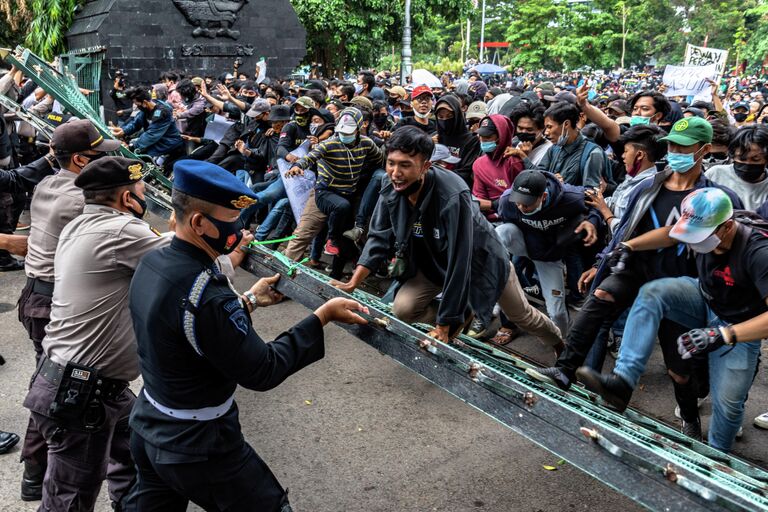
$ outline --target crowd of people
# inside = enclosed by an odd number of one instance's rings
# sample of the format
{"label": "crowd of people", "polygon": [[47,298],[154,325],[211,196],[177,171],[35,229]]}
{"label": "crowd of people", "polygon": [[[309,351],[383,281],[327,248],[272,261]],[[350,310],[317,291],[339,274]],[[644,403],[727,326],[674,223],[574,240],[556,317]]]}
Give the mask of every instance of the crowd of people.
{"label": "crowd of people", "polygon": [[[241,435],[233,394],[237,385],[265,391],[324,355],[322,327],[330,322],[364,323],[368,311],[353,300],[335,299],[267,345],[254,333],[249,313],[283,298],[274,287],[280,276],[262,280],[241,295],[228,283],[249,242],[285,239],[280,250],[289,258],[326,271],[335,287],[351,293],[372,274],[391,280],[384,298],[401,321],[434,325],[429,335],[448,344],[460,333],[503,347],[526,331],[552,349],[554,365],[527,370],[530,376],[567,390],[577,381],[601,396],[607,405],[624,412],[658,342],[670,379],[683,434],[704,440],[699,408],[705,398],[713,404],[707,442],[727,453],[741,432],[746,401],[758,369],[761,340],[768,337],[768,122],[768,84],[756,79],[712,81],[710,101],[666,97],[658,75],[607,77],[516,72],[490,82],[471,69],[465,79],[444,75],[440,88],[414,82],[403,88],[390,74],[362,71],[350,80],[257,81],[244,75],[190,76],[168,70],[153,87],[129,86],[119,73],[105,106],[113,109],[112,139],[104,139],[89,121],[76,119],[15,68],[0,78],[0,91],[55,127],[50,142],[22,120],[0,120],[0,271],[24,270],[28,280],[19,300],[19,318],[33,343],[38,364],[24,405],[32,412],[22,448],[22,500],[43,499],[42,510],[92,510],[103,480],[119,510],[185,510],[189,499],[209,510],[250,510],[248,504],[261,503],[264,510],[290,510],[286,493]],[[173,182],[171,232],[159,235],[142,219],[147,210],[142,162],[112,155],[123,144],[155,161]],[[126,386],[141,374],[145,386],[137,398]],[[312,184],[307,196],[289,194],[301,179]],[[20,439],[2,432],[0,449],[7,450]],[[20,214],[29,205],[32,226],[19,225]],[[768,412],[754,419],[754,425],[768,430]],[[225,131],[214,137],[209,127],[224,120]],[[617,359],[612,370],[602,373],[607,354]]]}

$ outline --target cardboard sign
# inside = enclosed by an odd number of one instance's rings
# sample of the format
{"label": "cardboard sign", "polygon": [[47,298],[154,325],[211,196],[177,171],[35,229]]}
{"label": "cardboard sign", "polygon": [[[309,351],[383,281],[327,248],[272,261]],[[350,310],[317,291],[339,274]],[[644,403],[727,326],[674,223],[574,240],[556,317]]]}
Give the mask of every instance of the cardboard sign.
{"label": "cardboard sign", "polygon": [[725,70],[729,52],[727,50],[703,47],[687,44],[684,62],[684,66],[707,66],[714,65],[716,70],[716,80],[720,80]]}
{"label": "cardboard sign", "polygon": [[707,79],[714,79],[717,73],[715,65],[703,66],[679,66],[667,65],[664,71],[662,82],[668,87],[664,94],[669,97],[686,96],[694,96],[698,99],[709,101],[711,100],[711,86]]}

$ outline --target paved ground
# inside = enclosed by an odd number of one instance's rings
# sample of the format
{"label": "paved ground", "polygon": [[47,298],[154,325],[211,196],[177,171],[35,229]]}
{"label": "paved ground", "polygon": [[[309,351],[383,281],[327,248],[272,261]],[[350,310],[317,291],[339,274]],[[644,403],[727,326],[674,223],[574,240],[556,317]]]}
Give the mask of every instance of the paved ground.
{"label": "paved ground", "polygon": [[[327,358],[294,376],[277,389],[267,393],[238,392],[244,434],[289,490],[296,511],[459,511],[640,510],[634,503],[566,464],[553,473],[542,468],[558,459],[390,360],[333,325],[326,330]],[[28,416],[21,405],[33,366],[32,347],[17,319],[15,304],[24,281],[23,273],[0,274],[0,351],[9,362],[0,369],[0,429],[22,433]],[[768,408],[767,377],[761,372],[748,404],[744,441],[738,444],[738,451],[760,461],[768,460],[768,433],[752,428],[750,419]],[[637,404],[672,422],[673,397],[660,362],[656,359],[637,397]],[[0,456],[0,512],[34,511],[37,504],[26,504],[17,499],[21,472],[17,447],[11,454]],[[309,313],[295,302],[289,302],[256,312],[253,319],[258,331],[268,340]],[[551,359],[534,340],[522,337],[514,344],[546,361]],[[252,277],[240,271],[236,284],[240,290],[249,285]],[[103,496],[98,511],[111,510]]]}

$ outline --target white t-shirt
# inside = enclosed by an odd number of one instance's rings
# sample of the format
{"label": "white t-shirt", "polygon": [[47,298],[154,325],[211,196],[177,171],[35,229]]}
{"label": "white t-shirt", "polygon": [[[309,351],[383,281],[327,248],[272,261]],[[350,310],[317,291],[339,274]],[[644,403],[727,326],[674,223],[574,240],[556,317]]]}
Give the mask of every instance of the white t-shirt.
{"label": "white t-shirt", "polygon": [[705,176],[712,181],[718,184],[729,188],[734,191],[744,204],[746,210],[754,211],[768,200],[768,176],[758,183],[750,183],[743,180],[736,175],[732,164],[714,166],[705,172]]}

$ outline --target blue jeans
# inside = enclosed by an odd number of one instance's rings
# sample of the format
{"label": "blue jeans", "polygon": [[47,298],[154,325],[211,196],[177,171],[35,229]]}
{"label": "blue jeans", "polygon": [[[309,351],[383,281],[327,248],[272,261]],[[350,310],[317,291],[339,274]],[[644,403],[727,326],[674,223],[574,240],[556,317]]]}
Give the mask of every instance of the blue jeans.
{"label": "blue jeans", "polygon": [[[690,277],[657,279],[642,286],[629,314],[619,355],[614,371],[635,389],[655,346],[656,334],[663,317],[691,329],[725,324],[709,307],[699,289],[698,280]],[[709,353],[710,391],[713,409],[709,430],[709,444],[714,448],[728,452],[742,423],[746,398],[753,381],[760,353],[760,342],[737,343],[734,347],[724,346]]]}
{"label": "blue jeans", "polygon": [[272,230],[276,227],[284,213],[290,208],[290,204],[288,198],[283,198],[276,202],[265,219],[258,228],[254,236],[257,241],[262,241],[266,240]]}
{"label": "blue jeans", "polygon": [[[243,210],[239,216],[245,226],[249,226],[254,217],[260,209],[267,206],[287,197],[284,185],[282,179],[278,178],[270,183],[262,190],[256,193],[257,202]],[[255,185],[260,186],[261,184]]]}
{"label": "blue jeans", "polygon": [[355,221],[355,226],[364,228],[368,226],[370,217],[371,217],[378,201],[383,177],[387,175],[385,169],[377,169],[373,174],[363,194],[358,208],[358,212]]}
{"label": "blue jeans", "polygon": [[[533,260],[538,276],[548,315],[564,336],[568,329],[568,314],[565,299],[565,292],[564,263],[560,261],[549,262]],[[522,232],[515,224],[505,223],[496,227],[496,231],[505,247],[511,255],[529,257]]]}

